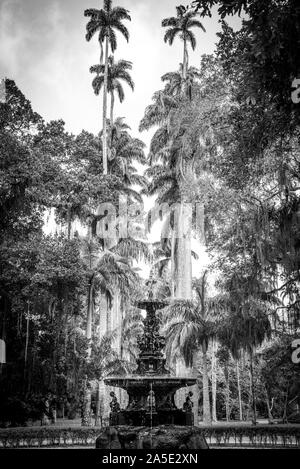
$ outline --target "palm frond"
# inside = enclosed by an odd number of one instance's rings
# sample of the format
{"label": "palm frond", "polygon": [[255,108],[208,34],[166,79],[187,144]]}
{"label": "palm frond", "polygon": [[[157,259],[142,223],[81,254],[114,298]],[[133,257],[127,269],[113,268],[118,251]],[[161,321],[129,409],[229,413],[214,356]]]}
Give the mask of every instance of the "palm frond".
{"label": "palm frond", "polygon": [[104,74],[105,70],[105,69],[104,65],[101,65],[97,64],[90,67],[90,73],[97,73],[98,75],[100,74]]}
{"label": "palm frond", "polygon": [[148,183],[147,179],[142,176],[138,174],[132,174],[129,176],[130,180],[130,184],[133,185],[137,185],[141,187],[142,188],[146,188],[148,187]]}
{"label": "palm frond", "polygon": [[162,21],[162,27],[175,27],[177,26],[178,20],[176,17],[172,17],[164,19]]}
{"label": "palm frond", "polygon": [[114,53],[117,47],[117,40],[116,35],[113,29],[111,27],[109,30],[108,36],[109,34],[109,41],[112,52]]}
{"label": "palm frond", "polygon": [[84,16],[93,18],[97,18],[99,16],[100,12],[100,10],[92,8],[84,10]]}
{"label": "palm frond", "polygon": [[[119,21],[117,21],[112,23],[112,26],[124,36],[128,43],[129,39],[129,32],[127,28]],[[126,19],[128,19],[127,17]]]}
{"label": "palm frond", "polygon": [[135,86],[134,82],[131,77],[129,73],[125,71],[120,71],[116,77],[117,78],[120,80],[123,80],[133,91],[135,87]]}
{"label": "palm frond", "polygon": [[124,101],[125,97],[125,95],[123,87],[120,81],[116,79],[114,85],[116,90],[118,94],[119,99],[121,103]]}
{"label": "palm frond", "polygon": [[137,240],[129,237],[120,240],[118,244],[113,248],[113,252],[123,257],[129,257],[134,259],[137,261],[146,260],[144,261],[150,262],[152,259],[152,253],[149,245],[143,241]]}
{"label": "palm frond", "polygon": [[167,30],[164,36],[164,41],[165,43],[169,43],[169,45],[172,45],[174,41],[175,37],[181,33],[181,29],[179,28],[171,28]]}
{"label": "palm frond", "polygon": [[191,43],[191,46],[194,51],[196,47],[196,39],[194,33],[191,31],[187,30],[185,33],[187,41]]}
{"label": "palm frond", "polygon": [[190,28],[194,27],[198,27],[202,29],[203,32],[206,32],[206,30],[202,23],[198,20],[194,19],[190,19],[192,20],[188,21],[188,27]]}
{"label": "palm frond", "polygon": [[143,203],[143,199],[140,194],[136,191],[132,189],[129,187],[123,187],[122,190],[123,194],[129,196],[127,197],[132,197],[134,199],[139,203],[141,204]]}
{"label": "palm frond", "polygon": [[122,7],[114,7],[111,13],[111,17],[113,21],[121,21],[127,19],[125,20],[131,21],[131,17],[128,10]]}
{"label": "palm frond", "polygon": [[98,76],[94,78],[92,82],[92,86],[95,94],[98,96],[101,90],[104,85],[104,77],[102,76]]}
{"label": "palm frond", "polygon": [[167,125],[164,125],[157,130],[151,140],[150,147],[150,152],[155,155],[163,148],[168,144],[169,138],[168,130]]}

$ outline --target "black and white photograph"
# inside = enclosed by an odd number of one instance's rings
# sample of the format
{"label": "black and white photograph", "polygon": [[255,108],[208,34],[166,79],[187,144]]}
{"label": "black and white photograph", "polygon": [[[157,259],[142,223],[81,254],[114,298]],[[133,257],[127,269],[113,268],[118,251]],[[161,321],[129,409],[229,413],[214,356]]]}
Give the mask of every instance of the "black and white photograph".
{"label": "black and white photograph", "polygon": [[45,462],[49,455],[71,454],[86,463],[135,467],[142,464],[200,464],[219,454],[258,454],[254,450],[275,450],[286,456],[287,450],[300,449],[300,1],[291,0],[179,0],[0,0],[0,451],[0,455],[28,455],[33,464],[39,453]]}

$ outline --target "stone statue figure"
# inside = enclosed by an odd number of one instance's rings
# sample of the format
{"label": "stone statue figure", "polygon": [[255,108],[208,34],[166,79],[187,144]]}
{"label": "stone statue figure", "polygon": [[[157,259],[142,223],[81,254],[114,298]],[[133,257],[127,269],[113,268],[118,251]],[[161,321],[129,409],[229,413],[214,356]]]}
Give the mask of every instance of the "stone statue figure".
{"label": "stone statue figure", "polygon": [[117,400],[116,396],[114,392],[110,392],[110,396],[112,397],[112,401],[110,403],[111,412],[114,413],[120,412],[120,405]]}
{"label": "stone statue figure", "polygon": [[110,392],[110,396],[112,397],[112,401],[110,403],[111,412],[110,415],[110,426],[118,425],[119,421],[119,414],[121,410],[120,405],[117,400],[116,396],[114,392]]}
{"label": "stone statue figure", "polygon": [[192,412],[193,408],[193,403],[191,399],[191,398],[193,395],[194,394],[190,391],[187,396],[184,404],[183,405],[183,411],[186,412]]}
{"label": "stone statue figure", "polygon": [[153,390],[151,390],[147,398],[147,403],[146,405],[147,411],[154,410],[155,410],[156,406],[155,394]]}

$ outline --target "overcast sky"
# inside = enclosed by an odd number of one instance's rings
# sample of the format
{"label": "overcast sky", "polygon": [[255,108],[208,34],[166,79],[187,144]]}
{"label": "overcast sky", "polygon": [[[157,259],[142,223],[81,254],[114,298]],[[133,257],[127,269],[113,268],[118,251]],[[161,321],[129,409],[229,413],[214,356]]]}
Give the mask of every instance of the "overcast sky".
{"label": "overcast sky", "polygon": [[[85,39],[85,28],[87,20],[82,13],[87,8],[102,8],[104,0],[0,0],[0,78],[9,78],[14,80],[25,95],[32,103],[34,109],[47,121],[61,118],[65,121],[67,130],[76,134],[85,129],[97,134],[101,127],[101,98],[94,95],[91,85],[92,78],[88,68],[99,60],[99,46],[96,37],[88,44]],[[165,72],[177,70],[183,56],[182,43],[178,38],[171,47],[163,42],[164,31],[161,25],[162,18],[176,15],[175,7],[180,4],[180,0],[115,0],[114,5],[123,6],[129,10],[132,18],[131,23],[126,22],[130,32],[130,41],[128,45],[123,37],[118,36],[118,48],[115,55],[116,59],[122,58],[133,62],[132,75],[136,85],[134,94],[130,89],[126,89],[126,101],[121,105],[117,104],[115,115],[124,116],[131,127],[133,134],[149,144],[152,132],[139,134],[138,127],[146,106],[150,104],[153,93],[162,87],[160,78]],[[217,39],[216,34],[220,28],[216,12],[211,19],[204,19],[203,23],[207,32],[196,29],[197,47],[196,52],[190,52],[190,65],[199,66],[201,54],[213,53]],[[205,251],[192,247],[199,252],[201,260],[193,266],[194,276],[206,262]],[[152,229],[151,240],[158,240],[160,236],[160,228],[159,224]],[[234,18],[228,22],[235,27],[240,27],[240,19]],[[53,216],[48,222],[50,232],[55,225]],[[149,266],[143,266],[143,274],[146,278],[149,273]],[[148,210],[153,204],[152,198],[144,202]]]}
{"label": "overcast sky", "polygon": [[[82,15],[86,8],[102,8],[103,0],[0,0],[0,78],[8,77],[15,80],[18,86],[31,101],[34,109],[42,115],[45,120],[62,118],[66,123],[66,129],[76,134],[84,129],[97,133],[101,125],[101,101],[93,93],[89,68],[99,60],[99,47],[96,37],[88,44],[85,39],[85,27],[87,19]],[[114,5],[124,6],[130,11],[132,22],[126,22],[130,32],[130,40],[129,44],[119,35],[116,59],[122,58],[133,62],[132,74],[136,85],[135,93],[126,87],[126,100],[122,105],[116,104],[116,115],[125,116],[135,135],[141,137],[148,144],[150,136],[145,133],[138,135],[137,129],[145,108],[149,103],[154,92],[161,87],[160,77],[166,72],[176,70],[182,58],[182,42],[177,38],[172,48],[163,42],[164,29],[160,26],[162,19],[176,14],[175,7],[181,0],[115,0]],[[196,30],[197,46],[196,52],[190,54],[190,64],[198,67],[202,53],[213,53],[217,39],[216,33],[219,29],[218,18],[216,13],[212,19],[204,19],[203,23],[207,31]],[[230,24],[239,25],[239,18],[230,20]]]}

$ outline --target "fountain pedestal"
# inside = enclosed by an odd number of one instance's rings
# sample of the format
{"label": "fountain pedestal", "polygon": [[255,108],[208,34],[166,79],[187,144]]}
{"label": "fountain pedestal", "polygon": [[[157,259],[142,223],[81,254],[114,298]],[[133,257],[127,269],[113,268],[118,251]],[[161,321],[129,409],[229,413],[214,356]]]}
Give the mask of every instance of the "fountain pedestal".
{"label": "fountain pedestal", "polygon": [[156,449],[158,450],[183,452],[189,450],[195,450],[208,449],[203,430],[199,427],[187,426],[162,425],[151,428],[147,427],[123,426],[115,427],[108,427],[103,429],[96,441],[96,448],[109,450],[113,449],[132,450],[137,449],[152,450]]}

